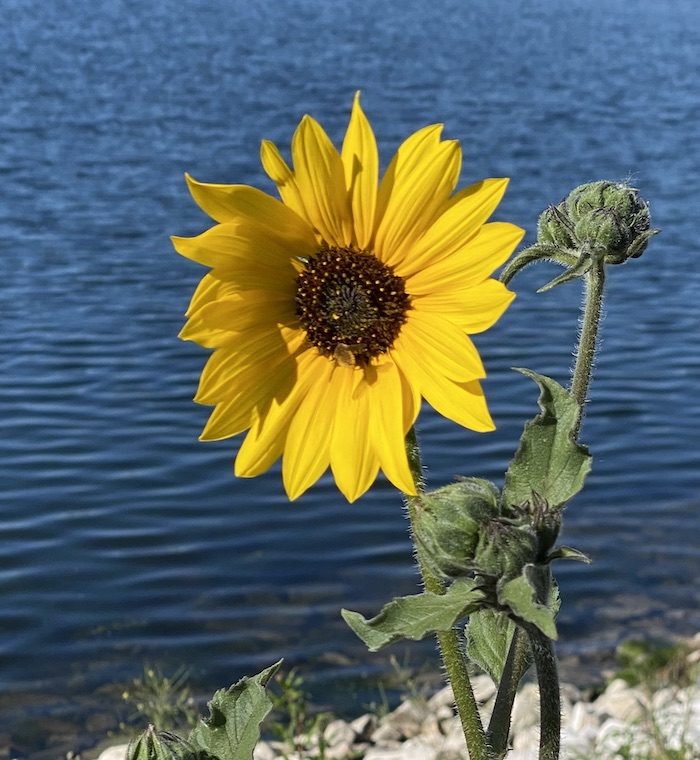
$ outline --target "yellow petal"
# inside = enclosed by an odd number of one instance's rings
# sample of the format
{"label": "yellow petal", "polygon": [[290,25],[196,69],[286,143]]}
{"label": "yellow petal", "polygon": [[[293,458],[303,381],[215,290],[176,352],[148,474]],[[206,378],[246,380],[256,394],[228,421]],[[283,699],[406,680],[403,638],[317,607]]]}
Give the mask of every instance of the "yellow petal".
{"label": "yellow petal", "polygon": [[507,289],[501,282],[494,279],[489,279],[474,287],[461,290],[438,291],[432,294],[414,297],[411,303],[417,312],[430,312],[441,315],[469,334],[475,334],[490,328],[500,318],[516,295]]}
{"label": "yellow petal", "polygon": [[438,413],[469,429],[479,432],[487,432],[495,428],[487,408],[483,392],[477,380],[459,383],[448,379],[434,368],[420,361],[416,361],[410,352],[392,350],[392,356],[401,368],[402,372],[420,387],[421,394]]}
{"label": "yellow petal", "polygon": [[306,212],[307,217],[326,243],[342,247],[350,245],[352,241],[352,221],[348,193],[346,189],[343,164],[337,151],[321,126],[311,116],[305,115],[292,138],[292,152],[294,167],[294,175]]}
{"label": "yellow petal", "polygon": [[222,440],[240,434],[251,426],[252,405],[242,406],[237,398],[216,405],[199,437],[199,441],[211,441]]}
{"label": "yellow petal", "polygon": [[259,367],[248,369],[247,376],[238,393],[231,398],[217,404],[200,436],[201,441],[221,440],[238,434],[249,427],[261,416],[265,416],[276,399],[288,397],[294,388],[295,366],[293,361],[279,364],[276,373],[269,373]]}
{"label": "yellow petal", "polygon": [[285,362],[293,362],[292,356],[301,346],[305,338],[304,331],[284,328],[276,330],[274,325],[265,330],[251,330],[238,336],[238,340],[215,351],[209,358],[202,372],[195,400],[199,403],[208,404],[215,403],[245,394],[248,385],[257,383],[257,374],[264,373],[268,375],[274,374],[279,366]]}
{"label": "yellow petal", "polygon": [[191,316],[204,305],[209,302],[215,300],[219,297],[235,292],[229,283],[212,276],[211,273],[207,273],[199,282],[191,299],[188,308],[186,312],[186,316]]}
{"label": "yellow petal", "polygon": [[237,339],[237,334],[226,331],[213,329],[207,325],[199,317],[193,317],[188,320],[177,336],[182,340],[187,341],[192,341],[206,348],[217,348],[225,345]]}
{"label": "yellow petal", "polygon": [[338,402],[336,406],[330,451],[331,466],[334,478],[339,488],[349,502],[353,502],[366,492],[375,480],[379,469],[379,461],[372,448],[369,437],[369,402],[367,393],[355,397],[354,391],[357,379],[363,374],[359,368],[347,368],[337,367],[336,371],[339,377]]}
{"label": "yellow petal", "polygon": [[427,265],[407,279],[407,288],[411,295],[427,295],[444,290],[462,290],[482,283],[502,264],[507,260],[524,235],[524,231],[515,225],[501,222],[494,222],[483,225],[474,237],[460,250],[434,264]]}
{"label": "yellow petal", "polygon": [[307,391],[290,423],[284,449],[282,472],[285,489],[290,500],[295,500],[317,481],[329,465],[330,444],[338,398],[338,392],[341,385],[334,375],[335,363],[319,355],[307,371],[313,376]]}
{"label": "yellow petal", "polygon": [[373,232],[377,190],[379,158],[375,137],[371,126],[360,105],[360,93],[357,92],[354,99],[350,120],[342,147],[341,156],[345,173],[345,182],[350,194],[355,236],[355,241],[361,250],[369,249]]}
{"label": "yellow petal", "polygon": [[295,315],[295,303],[291,294],[251,289],[242,294],[235,293],[207,304],[196,313],[204,323],[214,329],[220,329],[237,332],[260,329],[281,324],[289,326],[295,325],[298,321]]}
{"label": "yellow petal", "polygon": [[171,240],[177,252],[186,257],[206,266],[225,268],[232,263],[232,259],[252,260],[270,267],[289,267],[291,258],[306,256],[314,252],[299,240],[281,240],[272,230],[264,225],[248,221],[235,221],[216,225],[198,236],[188,238],[172,236]]}
{"label": "yellow petal", "polygon": [[254,414],[252,427],[242,444],[236,457],[234,470],[237,477],[254,477],[266,471],[281,455],[285,444],[290,423],[307,391],[312,376],[307,369],[319,355],[315,349],[310,349],[301,354],[296,360],[294,367],[294,383],[285,394],[277,393],[263,414]]}
{"label": "yellow petal", "polygon": [[422,269],[428,264],[437,262],[456,253],[465,247],[495,210],[505,191],[508,183],[508,179],[487,179],[466,188],[459,201],[449,206],[411,249],[410,253],[397,269],[397,273],[403,276],[407,276]]}
{"label": "yellow petal", "polygon": [[407,314],[408,318],[394,344],[397,351],[410,353],[415,361],[422,363],[432,371],[439,373],[455,381],[467,381],[485,377],[485,371],[477,349],[469,338],[459,327],[442,316],[433,312],[414,309]]}
{"label": "yellow petal", "polygon": [[317,246],[316,239],[308,222],[283,203],[255,188],[245,185],[201,184],[186,173],[186,179],[193,198],[204,211],[218,222],[243,221],[251,221],[268,228],[279,240],[290,241],[295,248],[300,245],[312,252]]}
{"label": "yellow petal", "polygon": [[416,486],[408,464],[405,445],[403,389],[398,369],[393,362],[387,362],[378,368],[370,366],[365,369],[366,383],[366,395],[369,403],[370,419],[369,433],[372,446],[379,459],[381,468],[389,480],[402,492],[413,495],[417,493]]}
{"label": "yellow petal", "polygon": [[293,173],[279,152],[275,144],[267,140],[263,140],[261,144],[260,157],[264,170],[276,185],[284,204],[308,222],[310,222],[305,210],[300,191]]}
{"label": "yellow petal", "polygon": [[384,210],[375,237],[375,251],[384,263],[393,266],[400,262],[410,248],[435,220],[445,205],[457,182],[461,167],[461,151],[458,141],[437,141],[442,127],[438,125],[421,130],[401,145],[380,186],[378,200],[378,209]]}

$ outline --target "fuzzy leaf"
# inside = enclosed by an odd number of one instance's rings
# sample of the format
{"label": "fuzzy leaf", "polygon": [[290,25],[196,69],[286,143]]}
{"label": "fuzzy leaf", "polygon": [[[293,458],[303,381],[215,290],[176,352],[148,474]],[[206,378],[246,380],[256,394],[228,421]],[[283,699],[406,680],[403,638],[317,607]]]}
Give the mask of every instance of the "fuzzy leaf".
{"label": "fuzzy leaf", "polygon": [[[555,619],[559,606],[559,598],[556,586],[553,582],[548,594],[545,584],[548,584],[549,574],[542,567],[527,563],[524,567],[521,575],[504,583],[499,583],[497,587],[498,602],[508,608],[519,618],[537,627],[550,639],[556,640],[558,636],[555,623]],[[546,605],[538,602],[538,598],[548,598],[550,603]]]}
{"label": "fuzzy leaf", "polygon": [[[497,687],[501,682],[508,653],[516,626],[506,613],[488,609],[482,609],[471,614],[466,628],[467,652],[468,658],[490,675]],[[528,669],[532,661],[528,648],[528,661],[523,673]]]}
{"label": "fuzzy leaf", "polygon": [[205,754],[207,758],[222,760],[252,760],[254,748],[260,737],[260,725],[272,708],[272,703],[264,687],[281,665],[281,660],[253,677],[245,677],[229,688],[217,691],[209,703],[210,715],[208,719],[201,720],[190,734],[189,741]]}
{"label": "fuzzy leaf", "polygon": [[380,613],[369,621],[359,613],[343,609],[341,613],[346,622],[371,651],[376,651],[397,640],[404,639],[418,640],[433,632],[449,630],[458,620],[476,609],[483,599],[483,593],[477,588],[474,579],[461,579],[454,582],[443,596],[427,592],[418,595],[396,598],[383,607]]}
{"label": "fuzzy leaf", "polygon": [[573,437],[579,414],[578,405],[569,392],[552,379],[526,369],[517,368],[520,372],[537,382],[541,392],[538,401],[541,411],[535,418],[526,424],[518,449],[506,473],[503,495],[505,505],[516,505],[531,500],[536,493],[546,501],[550,509],[562,508],[582,487],[591,466],[591,458],[586,447],[574,442]]}

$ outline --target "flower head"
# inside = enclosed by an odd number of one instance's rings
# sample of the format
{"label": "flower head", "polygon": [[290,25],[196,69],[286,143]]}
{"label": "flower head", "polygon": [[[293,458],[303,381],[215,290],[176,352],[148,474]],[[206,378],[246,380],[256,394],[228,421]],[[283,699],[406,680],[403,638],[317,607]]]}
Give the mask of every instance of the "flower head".
{"label": "flower head", "polygon": [[300,496],[330,467],[339,488],[350,502],[370,488],[380,468],[396,487],[409,494],[417,492],[404,447],[404,438],[417,418],[422,397],[444,416],[474,431],[494,429],[479,381],[486,373],[470,335],[494,325],[514,296],[490,274],[508,258],[524,232],[513,224],[486,222],[503,195],[508,180],[487,179],[454,193],[462,165],[459,142],[441,139],[442,125],[427,126],[403,142],[379,183],[377,141],[356,96],[340,153],[314,118],[304,116],[292,139],[293,169],[270,141],[262,141],[261,164],[279,189],[280,201],[250,186],[204,184],[186,176],[194,200],[218,224],[195,238],[173,237],[176,251],[210,268],[195,291],[181,336],[214,350],[202,374],[195,400],[215,407],[200,438],[215,441],[248,431],[235,460],[235,474],[248,478],[263,473],[281,456],[284,485],[290,500]]}

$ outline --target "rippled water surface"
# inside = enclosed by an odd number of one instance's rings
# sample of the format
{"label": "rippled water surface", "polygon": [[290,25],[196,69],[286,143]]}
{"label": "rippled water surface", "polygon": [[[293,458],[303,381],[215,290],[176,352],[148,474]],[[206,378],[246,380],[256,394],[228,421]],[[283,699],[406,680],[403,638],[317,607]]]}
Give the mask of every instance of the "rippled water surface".
{"label": "rippled water surface", "polygon": [[[204,445],[196,439],[208,411],[190,402],[206,352],[176,339],[186,304],[201,270],[172,253],[168,234],[196,234],[208,224],[189,198],[182,176],[185,169],[204,181],[249,183],[272,190],[257,161],[260,137],[275,139],[285,150],[300,115],[313,112],[339,142],[355,89],[360,88],[386,160],[403,135],[434,120],[445,121],[447,136],[463,141],[464,181],[510,175],[512,185],[496,216],[534,230],[537,212],[585,180],[631,178],[651,201],[655,225],[664,229],[642,258],[611,273],[603,341],[584,434],[596,458],[588,486],[567,512],[565,540],[594,557],[593,566],[563,565],[562,654],[606,654],[625,630],[666,635],[690,633],[699,627],[700,487],[698,180],[700,175],[699,8],[694,2],[451,0],[386,2],[127,0],[36,3],[4,0],[0,48],[0,272],[0,483],[0,686],[4,695],[0,731],[11,732],[25,714],[59,710],[79,721],[86,695],[139,674],[143,661],[189,665],[201,690],[225,684],[281,656],[314,667],[317,694],[337,705],[355,700],[360,676],[387,668],[386,656],[366,654],[338,617],[340,605],[371,612],[392,595],[414,592],[416,580],[400,499],[385,482],[349,507],[326,477],[294,506],[284,498],[278,469],[255,480],[235,480],[230,469],[238,441]],[[536,388],[510,366],[527,366],[565,381],[576,331],[577,285],[536,296],[533,290],[554,272],[537,268],[516,281],[518,299],[498,326],[477,339],[490,374],[486,386],[498,431],[485,437],[469,433],[425,410],[419,428],[431,484],[440,484],[459,472],[498,479],[535,404]]]}

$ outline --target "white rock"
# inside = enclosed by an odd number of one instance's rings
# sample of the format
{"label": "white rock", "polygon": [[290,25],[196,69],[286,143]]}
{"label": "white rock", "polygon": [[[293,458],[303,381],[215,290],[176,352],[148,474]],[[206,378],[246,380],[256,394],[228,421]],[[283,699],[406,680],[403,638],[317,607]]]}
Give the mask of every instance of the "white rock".
{"label": "white rock", "polygon": [[443,722],[442,729],[445,735],[441,747],[441,754],[456,756],[468,757],[465,738],[459,717],[454,717],[452,720]]}
{"label": "white rock", "polygon": [[255,747],[253,753],[253,760],[275,760],[278,755],[266,741],[260,741]]}
{"label": "white rock", "polygon": [[539,734],[540,732],[539,725],[532,725],[514,734],[512,743],[514,750],[530,752],[530,757],[537,757],[539,746]]}
{"label": "white rock", "polygon": [[370,740],[375,744],[380,745],[384,745],[391,742],[398,742],[401,738],[401,732],[394,726],[388,722],[382,721],[378,727],[371,733]]}
{"label": "white rock", "polygon": [[326,727],[323,733],[323,738],[329,748],[340,744],[352,744],[355,738],[356,733],[350,724],[343,720],[337,719],[330,722]]}
{"label": "white rock", "polygon": [[539,695],[537,685],[533,683],[526,683],[517,694],[514,703],[511,721],[511,734],[515,736],[532,726],[539,724]]}
{"label": "white rock", "polygon": [[404,760],[404,759],[401,753],[402,751],[400,746],[394,748],[388,747],[373,747],[368,750],[364,756],[363,760]]}
{"label": "white rock", "polygon": [[423,723],[430,713],[426,702],[421,700],[409,700],[404,702],[385,718],[382,722],[392,726],[405,738],[411,738],[420,734]]}
{"label": "white rock", "polygon": [[454,705],[454,696],[452,687],[449,685],[444,687],[434,694],[428,701],[428,706],[430,710],[435,711],[439,708],[445,706],[449,706],[451,709]]}
{"label": "white rock", "polygon": [[98,756],[97,760],[125,760],[128,744],[123,744],[107,748]]}
{"label": "white rock", "polygon": [[353,720],[350,725],[355,734],[357,739],[362,740],[368,738],[378,725],[378,719],[373,715],[369,714],[365,714]]}
{"label": "white rock", "polygon": [[566,728],[570,733],[577,734],[584,734],[590,732],[597,733],[601,723],[599,715],[589,703],[577,702],[573,706],[563,722]]}
{"label": "white rock", "polygon": [[494,696],[496,692],[496,688],[490,676],[486,674],[481,674],[472,678],[472,685],[476,701],[480,703],[485,703]]}
{"label": "white rock", "polygon": [[401,747],[401,760],[436,760],[440,747],[435,741],[431,741],[425,737],[421,736],[407,740]]}

